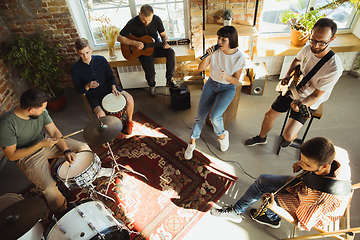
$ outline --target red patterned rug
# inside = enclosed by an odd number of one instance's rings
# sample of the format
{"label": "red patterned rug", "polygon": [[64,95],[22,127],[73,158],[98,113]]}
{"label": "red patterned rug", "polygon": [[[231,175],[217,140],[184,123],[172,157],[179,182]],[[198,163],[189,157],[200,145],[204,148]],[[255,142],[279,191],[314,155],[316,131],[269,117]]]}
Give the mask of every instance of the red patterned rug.
{"label": "red patterned rug", "polygon": [[[186,143],[138,111],[133,117],[135,124],[134,132],[130,138],[121,140],[114,140],[110,144],[116,160],[120,165],[130,166],[133,170],[146,176],[149,181],[137,174],[127,171],[120,176],[112,180],[107,195],[114,199],[116,203],[103,197],[101,199],[113,212],[116,219],[120,219],[130,231],[139,232],[139,235],[132,233],[129,239],[181,239],[227,190],[237,178],[226,173],[199,152],[195,151],[192,159],[188,161],[184,159],[183,155],[187,145]],[[113,161],[109,155],[107,144],[91,146],[92,151],[96,153],[102,161],[102,167],[111,168]],[[71,201],[77,202],[88,197],[87,188],[79,190],[74,190],[68,198]],[[109,178],[103,177],[97,179],[93,182],[98,192],[105,193]]]}

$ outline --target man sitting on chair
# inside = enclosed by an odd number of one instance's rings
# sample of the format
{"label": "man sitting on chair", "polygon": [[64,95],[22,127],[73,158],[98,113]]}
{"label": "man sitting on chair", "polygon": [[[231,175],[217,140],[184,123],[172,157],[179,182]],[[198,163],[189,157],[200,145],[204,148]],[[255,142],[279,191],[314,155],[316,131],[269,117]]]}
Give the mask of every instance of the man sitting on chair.
{"label": "man sitting on chair", "polygon": [[167,80],[166,85],[175,89],[179,88],[179,86],[176,82],[173,77],[175,73],[175,64],[176,60],[174,51],[167,42],[168,38],[165,31],[162,20],[156,15],[154,15],[154,11],[151,5],[145,4],[141,6],[139,15],[131,19],[120,32],[117,39],[120,43],[132,46],[139,50],[144,49],[144,42],[133,40],[127,37],[131,34],[139,38],[149,34],[156,42],[159,42],[158,34],[160,35],[161,39],[164,44],[163,47],[158,47],[154,48],[154,53],[149,56],[139,56],[138,58],[145,72],[145,77],[149,86],[149,92],[152,97],[156,96],[155,79],[154,58],[161,57],[166,57],[166,78]]}
{"label": "man sitting on chair", "polygon": [[[76,92],[80,94],[85,94],[86,97],[93,111],[97,116],[102,117],[106,115],[101,106],[102,100],[107,94],[112,93],[118,96],[123,95],[127,101],[126,110],[128,119],[127,126],[127,133],[132,134],[133,124],[132,119],[134,107],[134,102],[133,98],[130,94],[116,86],[115,78],[109,64],[105,58],[101,56],[95,55],[92,56],[92,50],[87,39],[82,38],[75,41],[75,45],[80,58],[74,65],[72,68],[72,76]],[[124,134],[120,133],[118,137],[120,139],[125,138]]]}
{"label": "man sitting on chair", "polygon": [[[59,139],[63,136],[47,112],[46,108],[49,97],[44,93],[38,90],[30,89],[21,94],[19,106],[3,114],[0,119],[0,145],[3,152],[10,161],[15,161],[31,182],[41,189],[52,211],[61,211],[67,209],[67,201],[58,188],[52,177],[49,165],[48,159],[56,157],[64,156],[65,160],[71,163],[75,160],[77,155],[73,152],[77,152],[90,149],[87,144],[69,138],[65,139]],[[43,127],[51,137],[49,138],[44,138]]]}
{"label": "man sitting on chair", "polygon": [[[262,197],[271,197],[270,204],[270,208],[288,219],[292,219],[299,229],[310,231],[312,227],[320,227],[338,219],[343,215],[349,201],[350,191],[350,178],[351,174],[348,155],[344,149],[334,146],[330,140],[320,137],[316,137],[305,142],[300,149],[301,159],[293,165],[293,171],[297,172],[301,170],[309,171],[310,172],[303,176],[304,181],[292,186],[291,184],[277,195],[274,202],[274,195],[268,193],[273,193],[294,177],[283,175],[277,175],[263,174],[258,177],[241,198],[237,201],[235,205],[211,210],[212,215],[240,223],[242,220],[241,214],[250,206]],[[276,213],[269,209],[266,210],[265,214],[253,217],[257,210],[251,208],[250,213],[251,217],[257,222],[275,228],[280,227],[280,219]],[[340,187],[334,187],[337,183],[341,183]]]}
{"label": "man sitting on chair", "polygon": [[[300,99],[294,99],[293,95],[284,96],[280,95],[273,103],[270,108],[265,114],[259,135],[245,141],[245,146],[253,146],[259,144],[267,144],[267,133],[272,129],[275,119],[283,113],[291,110],[289,121],[284,130],[283,137],[280,142],[280,147],[288,147],[297,137],[299,131],[306,120],[300,113],[298,104],[301,103],[310,108],[310,112],[314,111],[324,102],[329,98],[334,86],[342,74],[343,70],[340,58],[336,55],[333,55],[315,74],[305,85],[298,90]],[[303,47],[299,52],[292,62],[284,78],[281,82],[282,86],[288,84],[290,79],[290,74],[300,65],[301,72],[306,76],[319,61],[331,50],[329,45],[335,38],[335,34],[337,30],[337,25],[331,19],[323,18],[317,21],[314,26],[309,40],[310,44]]]}

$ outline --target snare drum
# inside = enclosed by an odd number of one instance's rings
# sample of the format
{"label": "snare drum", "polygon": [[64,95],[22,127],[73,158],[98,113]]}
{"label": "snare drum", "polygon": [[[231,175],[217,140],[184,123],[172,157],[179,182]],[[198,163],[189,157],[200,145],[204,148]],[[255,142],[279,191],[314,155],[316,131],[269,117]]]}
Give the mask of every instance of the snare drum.
{"label": "snare drum", "polygon": [[[17,239],[20,240],[26,240],[41,239],[42,235],[44,232],[44,226],[39,222],[37,222],[32,228],[19,238]],[[24,199],[22,196],[14,193],[7,193],[1,196],[0,197],[0,211],[1,211],[15,203],[20,201]]]}
{"label": "snare drum", "polygon": [[68,188],[72,189],[88,187],[95,179],[97,175],[101,169],[101,161],[99,157],[93,152],[89,150],[87,150],[76,153],[77,156],[75,160],[72,164],[69,170],[69,174],[66,182],[66,178],[69,166],[69,162],[66,161],[58,167],[57,173],[58,177]]}
{"label": "snare drum", "polygon": [[86,199],[71,207],[69,207],[61,218],[57,219],[57,222],[53,221],[47,230],[44,235],[45,239],[50,240],[77,239],[89,240],[90,239],[123,240],[130,240],[129,232],[125,229],[126,227],[121,224],[113,217],[111,212],[102,202],[91,199]]}
{"label": "snare drum", "polygon": [[126,99],[123,95],[117,96],[114,94],[112,93],[108,93],[102,100],[102,106],[106,113],[106,114],[111,115],[117,117],[122,120],[122,118],[125,112],[127,103],[126,100]]}

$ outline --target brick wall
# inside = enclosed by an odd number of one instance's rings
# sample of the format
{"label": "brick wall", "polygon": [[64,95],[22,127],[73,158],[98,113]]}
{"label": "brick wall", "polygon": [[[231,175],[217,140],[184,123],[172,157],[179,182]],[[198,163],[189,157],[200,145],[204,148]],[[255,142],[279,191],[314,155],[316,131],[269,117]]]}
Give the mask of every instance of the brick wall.
{"label": "brick wall", "polygon": [[72,81],[70,73],[71,67],[77,58],[74,42],[79,37],[67,3],[65,0],[28,0],[24,1],[16,0],[3,0],[0,9],[0,13],[1,19],[11,35],[14,36],[15,34],[26,35],[30,35],[35,33],[44,34],[50,43],[55,44],[61,44],[60,55],[64,57],[61,67],[65,73],[62,80],[66,88],[72,86]]}
{"label": "brick wall", "polygon": [[[17,103],[20,95],[22,91],[24,91],[27,87],[27,81],[22,81],[16,72],[4,62],[4,60],[0,55],[0,112],[0,116],[7,111],[13,108]],[[11,36],[9,31],[2,20],[0,18],[0,39],[3,39],[5,41],[11,41]],[[4,155],[1,150],[0,152],[0,160]]]}

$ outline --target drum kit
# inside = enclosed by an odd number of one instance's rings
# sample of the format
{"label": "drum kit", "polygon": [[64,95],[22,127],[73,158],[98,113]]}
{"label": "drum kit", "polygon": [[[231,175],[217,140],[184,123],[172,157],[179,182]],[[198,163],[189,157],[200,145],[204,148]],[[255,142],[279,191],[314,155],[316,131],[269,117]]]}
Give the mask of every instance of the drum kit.
{"label": "drum kit", "polygon": [[[106,116],[95,119],[88,124],[85,129],[77,131],[61,138],[67,138],[78,133],[83,132],[83,136],[86,142],[93,144],[106,144],[108,148],[108,154],[113,161],[112,168],[102,168],[100,158],[91,150],[78,152],[75,160],[71,165],[66,161],[58,166],[57,173],[57,178],[70,190],[87,188],[89,198],[76,203],[70,203],[67,209],[57,218],[53,214],[51,223],[45,231],[41,221],[46,209],[45,201],[40,198],[34,197],[25,199],[20,195],[13,193],[6,193],[0,197],[0,231],[3,239],[18,239],[25,240],[34,239],[53,240],[78,239],[89,240],[96,239],[111,240],[115,239],[124,240],[129,240],[132,233],[140,234],[138,232],[129,230],[122,221],[114,218],[112,212],[103,202],[99,200],[99,196],[109,199],[115,202],[115,200],[106,195],[112,179],[120,175],[124,172],[131,172],[145,178],[148,182],[148,178],[144,175],[120,164],[116,161],[109,142],[116,138],[123,128],[122,122],[119,118],[123,113],[117,112],[111,116]],[[97,177],[110,177],[105,194],[96,191],[93,182]],[[107,107],[107,113],[115,110]],[[103,108],[105,104],[103,99]],[[105,98],[105,102],[109,101]]]}

